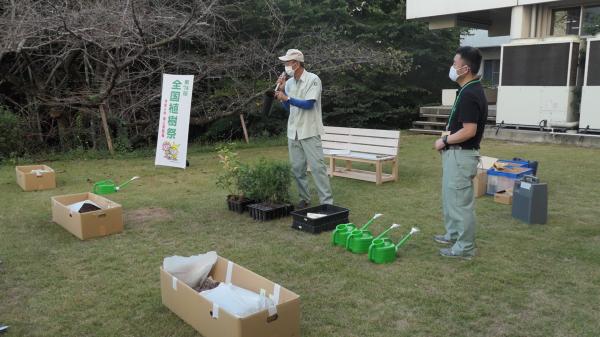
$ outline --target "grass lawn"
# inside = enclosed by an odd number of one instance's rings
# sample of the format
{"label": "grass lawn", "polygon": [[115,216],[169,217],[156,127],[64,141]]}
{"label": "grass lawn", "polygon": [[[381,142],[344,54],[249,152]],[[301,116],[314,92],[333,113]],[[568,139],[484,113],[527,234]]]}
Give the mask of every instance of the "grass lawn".
{"label": "grass lawn", "polygon": [[[330,232],[315,236],[290,229],[291,217],[263,224],[226,210],[225,191],[218,190],[214,183],[219,166],[214,152],[193,151],[189,158],[192,166],[186,170],[153,167],[153,157],[57,161],[47,163],[59,172],[57,190],[23,193],[15,182],[13,165],[0,168],[0,322],[11,326],[7,336],[195,336],[199,335],[160,303],[159,268],[165,256],[197,254],[211,250],[300,294],[302,303],[302,337],[425,336],[600,336],[600,151],[566,146],[521,144],[484,141],[482,154],[503,158],[517,156],[540,161],[539,176],[550,185],[549,224],[529,226],[510,218],[510,206],[497,204],[490,198],[477,199],[478,226],[477,231],[478,256],[470,261],[448,260],[437,255],[440,247],[431,240],[432,235],[442,233],[440,200],[441,168],[439,155],[431,149],[434,137],[403,134],[400,157],[399,182],[380,185],[341,178],[332,179],[336,204],[351,208],[351,221],[361,224],[377,211],[386,214],[370,228],[376,233],[395,221],[405,228],[391,235],[396,239],[415,224],[423,231],[400,250],[398,261],[390,265],[372,265],[364,255],[353,255],[330,246]],[[119,182],[138,174],[143,178],[110,198],[122,204],[126,212],[125,230],[123,234],[82,242],[51,221],[50,196],[91,190],[91,182],[111,177]],[[285,145],[240,149],[240,159],[250,162],[263,157],[287,159]]]}

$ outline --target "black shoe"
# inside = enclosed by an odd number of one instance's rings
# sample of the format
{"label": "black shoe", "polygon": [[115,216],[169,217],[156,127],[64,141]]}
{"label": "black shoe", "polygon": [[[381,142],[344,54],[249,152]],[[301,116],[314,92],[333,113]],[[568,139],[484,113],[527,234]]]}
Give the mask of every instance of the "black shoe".
{"label": "black shoe", "polygon": [[457,241],[455,240],[447,240],[445,237],[445,235],[435,235],[433,238],[434,241],[441,244],[453,244]]}
{"label": "black shoe", "polygon": [[296,209],[296,210],[300,210],[303,209],[310,207],[310,203],[304,200],[302,200],[297,204]]}

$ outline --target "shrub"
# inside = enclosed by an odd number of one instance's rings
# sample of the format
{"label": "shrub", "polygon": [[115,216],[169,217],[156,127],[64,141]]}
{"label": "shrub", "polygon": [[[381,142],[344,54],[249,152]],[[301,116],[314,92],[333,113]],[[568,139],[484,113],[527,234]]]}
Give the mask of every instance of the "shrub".
{"label": "shrub", "polygon": [[237,197],[240,199],[246,197],[257,201],[275,204],[290,202],[289,191],[291,180],[291,169],[289,163],[285,162],[267,160],[263,158],[254,166],[245,165],[239,161],[237,153],[233,151],[234,144],[225,144],[217,147],[219,159],[222,166],[222,170],[217,178],[217,186],[227,191],[231,197]]}
{"label": "shrub", "polygon": [[248,197],[253,199],[272,204],[290,202],[289,191],[291,179],[290,163],[278,161],[269,161],[263,158],[254,167],[245,167],[241,169],[240,180],[242,188],[247,192]]}
{"label": "shrub", "polygon": [[223,169],[217,178],[217,186],[227,191],[231,197],[239,197],[240,199],[244,197],[244,191],[240,186],[242,182],[240,173],[241,171],[242,165],[239,161],[237,152],[233,152],[234,144],[225,144],[217,147],[219,161],[222,165]]}
{"label": "shrub", "polygon": [[22,129],[22,124],[17,116],[0,104],[0,162],[4,159],[16,157],[22,153],[23,134]]}

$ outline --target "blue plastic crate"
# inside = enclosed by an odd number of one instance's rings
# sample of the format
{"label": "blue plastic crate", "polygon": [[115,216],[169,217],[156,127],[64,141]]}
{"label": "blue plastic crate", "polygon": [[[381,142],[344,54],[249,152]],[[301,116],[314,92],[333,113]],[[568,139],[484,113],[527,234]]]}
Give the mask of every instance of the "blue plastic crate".
{"label": "blue plastic crate", "polygon": [[497,192],[511,188],[513,188],[515,181],[526,175],[533,175],[533,169],[526,167],[515,167],[513,168],[521,171],[519,172],[512,172],[498,171],[493,168],[489,169],[487,173],[488,174],[487,189],[486,193],[489,195],[493,195]]}
{"label": "blue plastic crate", "polygon": [[525,167],[529,168],[530,163],[527,161],[508,160],[499,160],[496,162],[503,163],[507,163],[509,167]]}

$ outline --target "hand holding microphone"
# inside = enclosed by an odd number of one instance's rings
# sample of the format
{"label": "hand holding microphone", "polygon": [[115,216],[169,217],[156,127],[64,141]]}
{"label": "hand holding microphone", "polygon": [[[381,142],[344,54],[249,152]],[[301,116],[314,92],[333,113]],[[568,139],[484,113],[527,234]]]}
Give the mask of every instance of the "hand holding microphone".
{"label": "hand holding microphone", "polygon": [[276,91],[284,91],[286,79],[287,79],[285,71],[283,72],[282,72],[278,79],[276,83],[277,83],[275,90]]}

